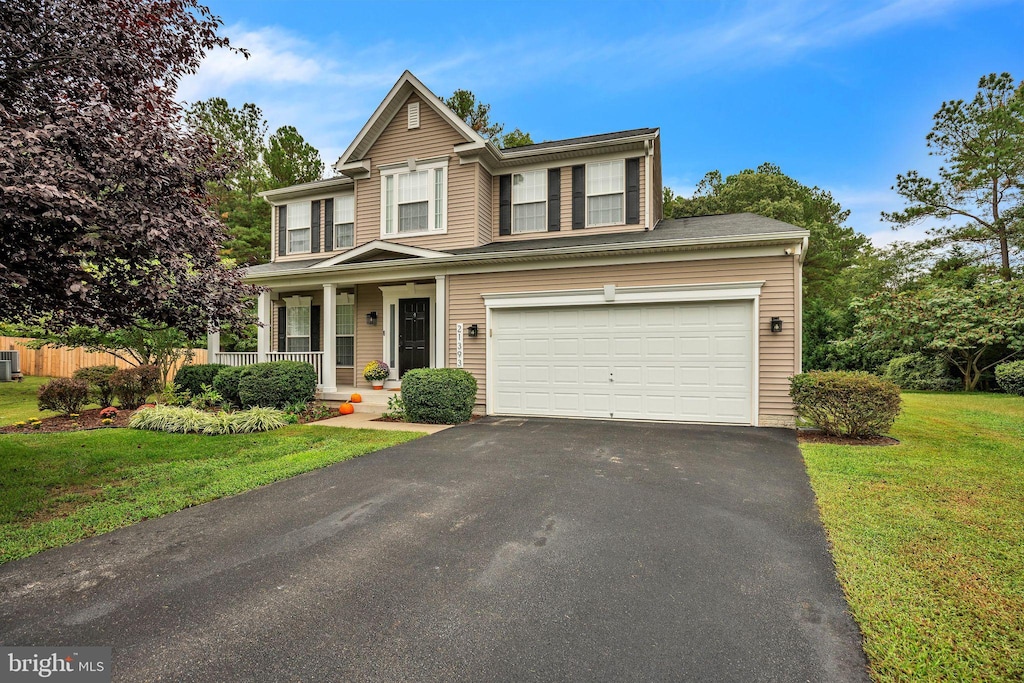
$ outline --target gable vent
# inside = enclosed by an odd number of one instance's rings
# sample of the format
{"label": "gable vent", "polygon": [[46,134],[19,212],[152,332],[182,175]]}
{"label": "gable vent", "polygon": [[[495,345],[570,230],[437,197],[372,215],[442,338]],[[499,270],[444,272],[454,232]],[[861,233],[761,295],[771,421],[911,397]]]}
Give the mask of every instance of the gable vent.
{"label": "gable vent", "polygon": [[420,125],[420,115],[419,102],[413,102],[408,105],[408,129],[417,129]]}

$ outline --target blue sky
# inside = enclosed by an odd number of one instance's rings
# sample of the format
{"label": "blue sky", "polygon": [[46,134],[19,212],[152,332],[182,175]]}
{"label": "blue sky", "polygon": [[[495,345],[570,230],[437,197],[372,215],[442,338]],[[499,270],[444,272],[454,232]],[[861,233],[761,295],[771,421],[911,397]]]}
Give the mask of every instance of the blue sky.
{"label": "blue sky", "polygon": [[896,173],[913,168],[931,172],[938,163],[927,155],[924,138],[942,100],[972,97],[981,74],[1006,71],[1024,80],[1024,1],[882,0],[859,2],[640,3],[582,2],[288,2],[207,0],[235,44],[252,52],[249,61],[224,52],[211,53],[197,75],[184,80],[178,98],[188,101],[223,95],[234,107],[252,101],[262,108],[271,126],[294,125],[332,164],[406,67],[439,96],[464,87],[492,105],[493,119],[530,132],[536,141],[648,126],[662,129],[664,182],[679,194],[688,193],[709,169],[730,174],[769,160],[800,181],[828,189],[852,212],[850,224],[879,243],[919,237],[920,229],[893,233],[878,213],[903,206],[891,189]]}

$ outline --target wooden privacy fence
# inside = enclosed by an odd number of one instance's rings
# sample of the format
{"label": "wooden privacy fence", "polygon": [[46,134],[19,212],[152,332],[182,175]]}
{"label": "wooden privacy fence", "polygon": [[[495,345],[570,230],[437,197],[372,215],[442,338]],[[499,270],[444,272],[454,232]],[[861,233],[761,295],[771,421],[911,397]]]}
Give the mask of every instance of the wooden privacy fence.
{"label": "wooden privacy fence", "polygon": [[[132,365],[110,354],[90,352],[83,348],[61,348],[45,347],[41,349],[31,349],[25,345],[33,340],[27,338],[7,337],[0,336],[0,350],[15,350],[20,352],[20,362],[21,370],[24,375],[59,377],[71,377],[78,368],[100,365],[114,365],[120,368],[134,367]],[[206,364],[207,353],[205,349],[195,349],[192,364]],[[169,377],[173,377],[174,373],[182,363],[178,363],[173,367]]]}

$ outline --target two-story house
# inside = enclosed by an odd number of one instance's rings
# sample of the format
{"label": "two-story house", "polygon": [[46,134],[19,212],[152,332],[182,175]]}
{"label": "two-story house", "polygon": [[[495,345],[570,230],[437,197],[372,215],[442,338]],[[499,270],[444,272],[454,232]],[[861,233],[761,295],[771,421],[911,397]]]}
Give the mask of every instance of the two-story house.
{"label": "two-story house", "polygon": [[259,298],[260,337],[256,354],[222,354],[212,347],[210,359],[234,364],[285,358],[308,361],[318,369],[322,398],[344,401],[353,390],[368,388],[360,370],[370,360],[381,359],[392,368],[388,387],[398,387],[405,371],[423,367],[458,367],[475,374],[479,387],[477,411],[493,415],[529,415],[793,426],[787,378],[800,370],[801,268],[808,232],[788,224],[750,214],[664,220],[662,214],[660,130],[648,127],[500,150],[475,132],[409,72],[403,74],[336,163],[334,178],[263,193],[272,206],[273,262],[247,269],[247,281],[265,288]]}

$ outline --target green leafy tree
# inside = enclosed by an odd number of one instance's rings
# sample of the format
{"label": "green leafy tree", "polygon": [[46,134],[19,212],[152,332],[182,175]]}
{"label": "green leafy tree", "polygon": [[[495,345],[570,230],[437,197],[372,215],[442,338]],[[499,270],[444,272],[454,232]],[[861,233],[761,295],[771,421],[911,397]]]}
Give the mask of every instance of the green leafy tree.
{"label": "green leafy tree", "polygon": [[927,136],[928,153],[943,158],[937,179],[928,178],[913,170],[898,176],[894,188],[910,205],[902,211],[883,214],[883,218],[902,228],[932,217],[945,223],[928,231],[942,244],[981,246],[997,257],[1002,279],[1011,280],[1013,263],[1020,255],[1024,240],[1024,203],[1022,199],[1024,179],[1024,82],[1016,85],[1010,73],[993,74],[980,78],[977,95],[970,101],[958,100],[944,102],[934,117],[933,129]]}
{"label": "green leafy tree", "polygon": [[851,265],[869,243],[867,238],[844,224],[849,215],[830,193],[817,187],[809,187],[784,174],[776,164],[764,163],[756,169],[748,169],[724,178],[719,170],[710,171],[699,183],[692,197],[676,197],[666,188],[666,216],[677,218],[681,217],[750,212],[796,225],[810,231],[809,245],[804,264],[804,294],[809,299],[821,299],[831,304],[844,301],[845,293],[832,287],[836,275]]}
{"label": "green leafy tree", "polygon": [[920,289],[899,292],[883,291],[865,300],[854,300],[853,305],[858,317],[855,333],[849,343],[867,348],[886,349],[896,354],[919,352],[940,358],[957,368],[964,381],[964,388],[969,391],[976,389],[983,373],[991,368],[1016,356],[1024,349],[1024,287],[1019,283],[997,280],[981,283],[972,288],[929,285]]}
{"label": "green leafy tree", "polygon": [[522,132],[519,128],[515,128],[514,130],[502,136],[499,146],[504,149],[519,147],[534,144],[531,135],[527,132]]}
{"label": "green leafy tree", "polygon": [[178,362],[190,362],[194,356],[193,341],[176,328],[149,324],[138,320],[135,325],[124,329],[107,332],[91,327],[75,327],[59,334],[37,329],[22,329],[23,335],[36,337],[26,346],[33,348],[53,347],[58,348],[72,348],[81,347],[93,352],[108,353],[130,364],[137,366],[157,366],[165,385],[171,368]]}
{"label": "green leafy tree", "polygon": [[324,167],[318,151],[291,126],[281,127],[266,140],[268,126],[259,107],[248,102],[235,109],[224,98],[212,98],[192,105],[187,112],[188,124],[214,138],[217,156],[234,169],[223,183],[213,185],[209,188],[214,200],[214,208],[224,225],[226,234],[221,254],[239,265],[251,265],[268,262],[271,251],[271,208],[259,195],[260,191],[321,179]]}
{"label": "green leafy tree", "polygon": [[321,180],[324,170],[324,164],[317,149],[304,140],[294,126],[284,126],[279,128],[270,136],[266,152],[264,156],[269,173],[271,187],[276,188]]}
{"label": "green leafy tree", "polygon": [[267,126],[259,107],[251,103],[246,103],[239,109],[230,106],[224,98],[217,97],[191,104],[186,113],[186,120],[193,129],[201,131],[212,137],[215,142],[217,154],[235,168],[227,179],[227,190],[237,191],[249,200],[255,198],[258,192],[268,188],[269,176],[263,158]]}
{"label": "green leafy tree", "polygon": [[529,133],[517,128],[508,133],[504,133],[504,123],[491,122],[490,115],[491,105],[477,101],[476,97],[472,91],[457,88],[447,100],[442,98],[443,102],[475,131],[501,148],[509,148],[529,145],[534,143]]}

